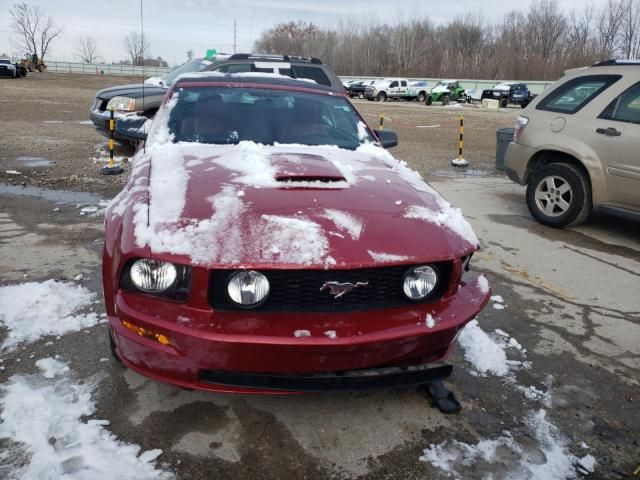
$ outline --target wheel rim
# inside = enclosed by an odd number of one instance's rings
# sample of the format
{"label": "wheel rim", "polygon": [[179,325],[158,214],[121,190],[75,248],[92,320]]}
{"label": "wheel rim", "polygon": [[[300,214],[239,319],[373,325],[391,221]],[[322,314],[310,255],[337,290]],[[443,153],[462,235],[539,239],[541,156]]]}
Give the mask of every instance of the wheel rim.
{"label": "wheel rim", "polygon": [[573,193],[570,185],[564,178],[557,176],[547,176],[540,180],[535,190],[535,202],[537,207],[541,212],[550,217],[557,217],[566,213],[570,209],[573,198]]}

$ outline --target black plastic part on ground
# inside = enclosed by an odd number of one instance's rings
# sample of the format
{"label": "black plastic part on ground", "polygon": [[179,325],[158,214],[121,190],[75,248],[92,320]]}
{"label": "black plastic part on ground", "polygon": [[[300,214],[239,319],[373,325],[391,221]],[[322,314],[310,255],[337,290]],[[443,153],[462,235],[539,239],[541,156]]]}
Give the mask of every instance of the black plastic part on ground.
{"label": "black plastic part on ground", "polygon": [[438,380],[426,384],[421,387],[425,392],[429,398],[432,406],[439,409],[441,413],[447,414],[456,413],[461,410],[461,405],[456,398],[454,393],[445,387],[442,380]]}

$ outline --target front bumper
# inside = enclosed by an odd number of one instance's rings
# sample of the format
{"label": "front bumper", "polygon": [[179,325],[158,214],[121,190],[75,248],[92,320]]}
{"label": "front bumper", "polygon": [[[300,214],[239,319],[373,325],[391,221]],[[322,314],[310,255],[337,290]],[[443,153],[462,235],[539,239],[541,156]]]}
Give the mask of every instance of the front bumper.
{"label": "front bumper", "polygon": [[[413,385],[449,376],[450,368],[439,363],[447,356],[458,333],[487,303],[491,293],[481,292],[476,284],[462,286],[453,297],[436,303],[366,312],[300,314],[245,312],[214,312],[156,300],[157,308],[148,297],[118,291],[115,300],[115,315],[109,315],[109,322],[118,355],[127,366],[141,374],[160,381],[188,388],[220,392],[251,393],[291,393],[301,391],[359,390]],[[171,345],[164,345],[140,336],[124,327],[122,319],[167,336],[171,341]],[[308,330],[311,336],[298,338],[294,336],[294,329]],[[436,320],[432,329],[424,323],[428,313]],[[327,336],[327,331],[335,331],[335,336]]]}
{"label": "front bumper", "polygon": [[[102,111],[93,108],[89,110],[90,118],[97,132],[106,137],[109,138],[109,128],[110,112],[106,110]],[[120,143],[131,144],[135,144],[137,140],[118,134],[116,130],[114,133],[114,139]],[[116,121],[122,115],[117,113],[116,113]]]}

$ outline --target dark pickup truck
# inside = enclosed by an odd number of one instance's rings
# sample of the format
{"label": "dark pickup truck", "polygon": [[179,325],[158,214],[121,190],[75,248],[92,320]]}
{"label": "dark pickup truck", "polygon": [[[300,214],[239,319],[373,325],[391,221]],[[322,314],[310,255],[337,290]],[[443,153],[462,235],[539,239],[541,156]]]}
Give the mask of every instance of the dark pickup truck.
{"label": "dark pickup truck", "polygon": [[523,109],[530,103],[533,98],[526,84],[522,83],[501,83],[490,89],[486,89],[482,91],[481,99],[493,99],[499,101],[500,107],[504,108],[511,104],[520,105]]}
{"label": "dark pickup truck", "polygon": [[372,85],[376,80],[369,80],[365,81],[356,82],[351,84],[347,87],[347,91],[348,95],[352,98],[356,97],[362,99],[364,98],[365,90],[368,85]]}

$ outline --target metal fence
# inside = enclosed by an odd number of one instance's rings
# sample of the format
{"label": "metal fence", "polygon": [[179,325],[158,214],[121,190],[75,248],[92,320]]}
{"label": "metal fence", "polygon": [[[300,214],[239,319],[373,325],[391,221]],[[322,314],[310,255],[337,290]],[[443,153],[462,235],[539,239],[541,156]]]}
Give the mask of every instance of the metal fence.
{"label": "metal fence", "polygon": [[161,76],[171,70],[171,68],[165,67],[141,66],[126,65],[106,64],[91,64],[75,62],[46,61],[47,68],[48,72],[59,73],[91,74],[96,75],[128,75],[146,77],[157,76]]}
{"label": "metal fence", "polygon": [[[102,64],[91,64],[76,62],[47,61],[47,67],[49,72],[58,73],[67,73],[103,75],[128,75],[145,77],[158,76],[162,76],[172,68],[164,67],[140,66],[126,65]],[[502,82],[517,82],[526,83],[532,93],[537,94],[541,93],[546,87],[553,83],[552,81],[501,80],[460,79],[462,86],[467,90],[479,90],[491,87]],[[344,83],[348,80],[376,80],[381,79],[384,77],[364,76],[339,76]],[[434,78],[408,78],[409,81],[426,80],[431,88],[442,79]]]}

